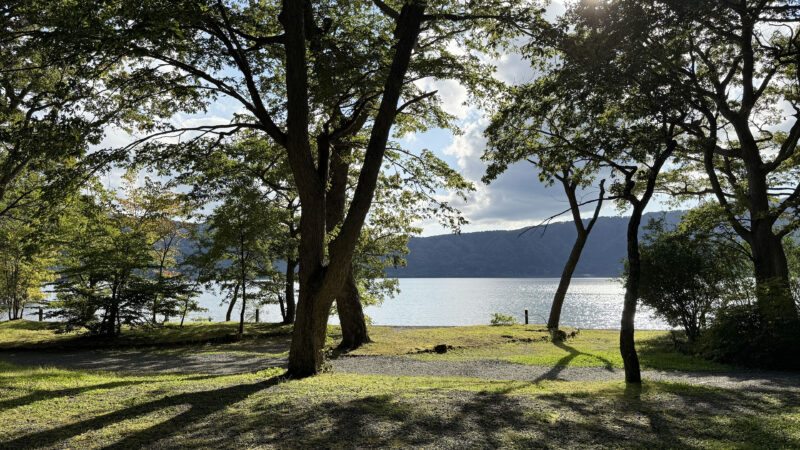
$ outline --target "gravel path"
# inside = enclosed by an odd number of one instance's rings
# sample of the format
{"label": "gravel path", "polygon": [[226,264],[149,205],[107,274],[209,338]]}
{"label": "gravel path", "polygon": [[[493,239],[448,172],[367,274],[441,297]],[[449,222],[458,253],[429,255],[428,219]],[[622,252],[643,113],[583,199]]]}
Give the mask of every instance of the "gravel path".
{"label": "gravel path", "polygon": [[0,360],[17,365],[28,366],[57,367],[76,369],[114,371],[136,373],[148,372],[171,373],[199,373],[219,375],[249,373],[273,367],[285,367],[287,363],[286,357],[262,357],[232,353],[224,353],[174,354],[133,350],[116,351],[112,350],[94,350],[90,351],[46,352],[25,351],[17,352],[0,352]]}
{"label": "gravel path", "polygon": [[[223,353],[174,354],[135,350],[96,350],[92,351],[49,352],[22,351],[18,352],[0,352],[0,361],[5,361],[16,365],[54,367],[139,373],[146,372],[176,373],[235,374],[253,372],[273,367],[286,367],[286,357],[262,357],[249,354]],[[399,357],[377,356],[345,357],[330,360],[334,372],[397,376],[434,376],[529,381],[554,380],[577,381],[621,380],[624,375],[622,370],[597,367],[565,367],[533,366],[494,360],[454,361],[433,361]],[[741,389],[765,389],[800,390],[800,373],[757,371],[705,372],[653,371],[643,371],[644,379],[682,382],[719,387]]]}
{"label": "gravel path", "polygon": [[[556,380],[573,381],[598,381],[624,379],[623,369],[610,369],[599,367],[589,367],[533,366],[494,360],[476,360],[463,362],[418,360],[399,357],[365,356],[363,357],[344,357],[332,361],[333,370],[348,373],[399,376],[412,376],[471,377],[475,378],[528,381]],[[653,380],[681,382],[727,388],[744,389],[787,389],[800,391],[800,373],[760,371],[708,372],[656,371],[648,370],[642,372],[643,378]]]}

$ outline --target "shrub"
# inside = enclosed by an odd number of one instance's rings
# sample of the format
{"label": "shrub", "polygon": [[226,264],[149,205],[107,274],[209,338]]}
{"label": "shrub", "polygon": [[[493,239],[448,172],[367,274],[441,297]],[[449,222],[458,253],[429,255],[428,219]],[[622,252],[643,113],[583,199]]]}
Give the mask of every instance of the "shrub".
{"label": "shrub", "polygon": [[493,326],[504,326],[513,325],[517,323],[516,319],[510,315],[505,315],[497,313],[493,313],[490,323]]}
{"label": "shrub", "polygon": [[762,317],[755,304],[745,304],[741,305],[728,305],[719,309],[715,319],[703,335],[699,345],[703,355],[711,359],[723,362],[761,368],[800,369],[800,360],[793,356],[800,341],[800,330],[790,330],[782,329],[779,333],[775,333],[773,327],[767,327],[762,322]]}
{"label": "shrub", "polygon": [[679,226],[667,232],[663,219],[650,222],[646,229],[649,233],[640,247],[641,266],[640,299],[643,304],[652,308],[656,315],[664,319],[673,327],[681,327],[691,343],[695,343],[725,296],[745,278],[746,261],[741,255],[715,240],[712,234],[703,230],[695,230]]}

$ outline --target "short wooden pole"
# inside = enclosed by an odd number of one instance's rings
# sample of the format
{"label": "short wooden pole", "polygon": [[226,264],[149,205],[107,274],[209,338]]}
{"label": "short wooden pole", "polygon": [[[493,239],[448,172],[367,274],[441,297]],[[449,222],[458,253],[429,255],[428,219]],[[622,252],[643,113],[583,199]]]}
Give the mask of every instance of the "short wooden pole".
{"label": "short wooden pole", "polygon": [[255,315],[255,322],[258,323],[259,321],[259,311],[261,310],[257,309],[256,308]]}
{"label": "short wooden pole", "polygon": [[524,312],[524,322],[526,325],[529,324],[529,315],[527,307]]}
{"label": "short wooden pole", "polygon": [[43,308],[41,307],[39,307],[38,315],[40,323],[41,322],[43,321]]}

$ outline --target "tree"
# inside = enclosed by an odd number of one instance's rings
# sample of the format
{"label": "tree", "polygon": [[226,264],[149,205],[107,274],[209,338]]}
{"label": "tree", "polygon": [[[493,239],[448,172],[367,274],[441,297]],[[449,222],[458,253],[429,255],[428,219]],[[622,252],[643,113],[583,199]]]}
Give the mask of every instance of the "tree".
{"label": "tree", "polygon": [[52,280],[51,266],[54,262],[54,248],[49,239],[43,239],[43,233],[35,229],[29,222],[9,221],[0,221],[0,308],[7,310],[9,320],[21,319],[26,303],[33,302],[42,302],[44,298],[43,286]]}
{"label": "tree", "polygon": [[146,227],[152,241],[152,258],[155,264],[153,280],[156,285],[150,308],[152,324],[157,323],[157,315],[162,315],[165,322],[185,308],[186,302],[177,294],[186,289],[187,279],[180,271],[179,262],[182,257],[180,250],[180,243],[188,238],[193,225],[181,219],[191,217],[193,206],[184,195],[174,192],[175,183],[165,183],[153,180],[147,176],[139,181],[137,172],[129,171],[125,176],[124,191],[117,201],[128,214],[146,216]]}
{"label": "tree", "polygon": [[[544,30],[540,45],[531,44],[536,51],[555,56],[544,63],[542,82],[547,84],[548,99],[573,99],[580,119],[569,122],[565,133],[564,124],[559,122],[560,142],[573,141],[571,149],[595,164],[598,170],[611,170],[610,197],[631,212],[627,229],[627,252],[629,268],[620,331],[620,350],[624,364],[626,382],[641,383],[639,363],[634,343],[634,324],[641,272],[638,236],[642,213],[655,193],[663,167],[674,155],[684,132],[682,126],[687,114],[686,105],[677,100],[670,85],[649,71],[644,59],[654,52],[673,57],[676,53],[667,35],[655,45],[647,27],[621,26],[612,20],[618,12],[618,3],[587,2],[575,4],[554,27]],[[542,133],[534,120],[532,129],[524,117],[509,123],[504,135],[519,134],[523,139]],[[634,47],[640,41],[649,43],[647,51]],[[659,11],[646,11],[657,16]]]}
{"label": "tree", "polygon": [[[554,215],[539,225],[546,225],[551,220],[567,212],[571,213],[577,236],[563,270],[551,307],[547,327],[552,330],[558,330],[563,305],[572,277],[590,233],[599,215],[605,196],[605,180],[600,181],[598,198],[589,202],[583,202],[578,199],[578,192],[594,186],[601,163],[587,156],[593,149],[581,147],[590,144],[579,134],[575,135],[584,119],[580,104],[570,98],[560,97],[558,87],[553,85],[554,80],[543,77],[529,84],[510,88],[507,98],[502,99],[499,109],[485,133],[489,138],[488,147],[481,158],[490,162],[482,181],[489,183],[505,171],[510,164],[528,160],[539,172],[539,180],[551,187],[556,181],[561,185],[569,203],[569,209]],[[581,213],[581,207],[591,202],[595,202],[594,213],[585,225]]]}
{"label": "tree", "polygon": [[120,333],[122,325],[134,326],[152,322],[154,298],[164,304],[173,305],[168,312],[177,313],[177,302],[196,295],[193,284],[178,272],[166,276],[168,265],[161,266],[160,251],[155,248],[161,237],[157,234],[159,222],[164,218],[162,207],[164,199],[172,196],[153,188],[153,183],[147,184],[148,188],[136,188],[136,173],[129,173],[124,177],[120,192],[124,195],[118,196],[95,185],[93,191],[81,197],[62,219],[62,234],[58,265],[58,278],[53,285],[58,298],[50,305],[54,311],[49,315],[65,318],[69,327],[84,327],[99,335],[114,336]]}
{"label": "tree", "polygon": [[262,194],[251,182],[248,178],[244,177],[230,187],[223,196],[224,200],[209,217],[208,228],[204,230],[199,245],[201,253],[193,257],[193,264],[199,267],[200,281],[209,281],[224,282],[223,286],[234,286],[227,319],[238,297],[241,298],[239,325],[239,335],[243,334],[248,297],[248,286],[250,296],[254,299],[266,291],[252,289],[262,278],[271,278],[275,272],[272,262],[283,255],[275,251],[274,242],[280,238],[279,221],[281,211],[276,211],[263,199]]}
{"label": "tree", "polygon": [[[88,17],[76,23],[88,24],[76,31],[74,18],[61,26],[73,32],[73,40],[92,47],[139,58],[140,64],[163,64],[175,70],[153,75],[177,92],[198,92],[226,96],[239,102],[247,111],[230,124],[194,127],[204,134],[228,134],[244,128],[257,130],[285,149],[301,205],[300,240],[298,255],[300,292],[289,360],[289,374],[300,377],[315,374],[321,366],[328,314],[332,303],[347,281],[355,248],[370,207],[392,127],[398,122],[398,133],[421,128],[423,123],[447,125],[448,119],[435,105],[435,92],[421,93],[413,81],[428,77],[461,79],[475,91],[492,78],[475,51],[457,57],[448,50],[448,45],[456,42],[471,50],[489,49],[486,38],[492,37],[494,46],[525,20],[535,20],[538,8],[499,1],[431,4],[414,1],[393,4],[357,1],[327,5],[298,0],[242,5],[221,2],[141,1],[116,4],[86,0],[77,8]],[[338,177],[333,163],[344,142],[362,130],[369,135],[357,186],[336,237],[326,244],[328,198],[339,199],[340,193],[327,191],[328,181]],[[337,11],[336,17],[326,17],[327,11]]]}
{"label": "tree", "polygon": [[146,87],[141,73],[131,73],[119,55],[98,52],[96,48],[72,45],[67,41],[72,32],[54,27],[61,20],[67,23],[74,19],[73,6],[62,2],[44,2],[24,0],[9,0],[0,6],[0,221],[19,209],[35,207],[39,215],[53,215],[85,183],[111,163],[124,159],[127,153],[117,149],[101,147],[105,131],[115,126],[124,128],[133,121],[141,124],[141,119],[171,110],[158,100],[158,93]]}
{"label": "tree", "polygon": [[[752,254],[759,320],[764,326],[761,346],[784,354],[797,345],[794,336],[800,329],[800,318],[790,293],[788,264],[781,240],[800,225],[797,215],[800,192],[796,159],[800,125],[797,93],[798,75],[800,7],[793,2],[776,0],[721,2],[685,2],[668,0],[647,2],[619,2],[618,15],[612,19],[613,25],[649,29],[648,35],[640,41],[639,49],[651,48],[667,38],[682,57],[678,60],[659,51],[648,55],[647,66],[653,75],[668,84],[691,110],[682,126],[693,138],[684,150],[678,184],[683,195],[712,196],[721,206],[721,212],[741,239],[750,247]],[[697,180],[696,171],[705,172],[705,179]],[[783,109],[794,111],[788,116]]]}

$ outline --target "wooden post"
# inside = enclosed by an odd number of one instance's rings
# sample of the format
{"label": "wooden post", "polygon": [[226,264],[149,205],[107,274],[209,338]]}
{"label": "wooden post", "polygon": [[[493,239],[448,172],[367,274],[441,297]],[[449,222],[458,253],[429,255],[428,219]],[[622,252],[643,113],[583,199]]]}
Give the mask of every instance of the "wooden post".
{"label": "wooden post", "polygon": [[255,322],[258,323],[259,321],[259,311],[261,311],[257,308],[255,312]]}
{"label": "wooden post", "polygon": [[39,307],[38,315],[39,319],[39,322],[42,322],[43,320],[43,308],[41,307]]}
{"label": "wooden post", "polygon": [[526,325],[529,324],[529,315],[527,307],[524,312],[524,322]]}

